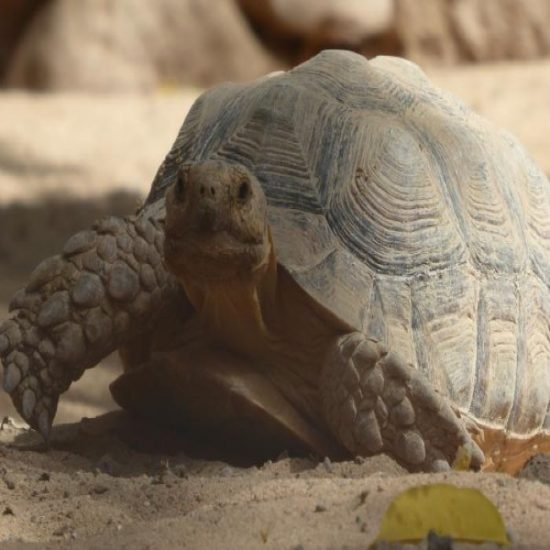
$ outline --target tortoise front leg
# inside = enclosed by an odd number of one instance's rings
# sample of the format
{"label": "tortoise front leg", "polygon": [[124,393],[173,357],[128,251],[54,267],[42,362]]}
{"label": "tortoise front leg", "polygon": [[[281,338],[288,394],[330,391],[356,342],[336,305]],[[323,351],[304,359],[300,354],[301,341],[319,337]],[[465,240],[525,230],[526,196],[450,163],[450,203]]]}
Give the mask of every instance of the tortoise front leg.
{"label": "tortoise front leg", "polygon": [[56,410],[59,396],[89,368],[129,338],[146,329],[154,319],[154,315],[176,290],[162,264],[163,231],[159,221],[141,216],[125,218],[106,218],[96,223],[92,229],[75,234],[66,242],[62,254],[46,259],[34,270],[26,287],[16,293],[9,306],[14,315],[0,326],[0,359],[4,366],[3,384],[23,418],[47,439]]}
{"label": "tortoise front leg", "polygon": [[329,354],[322,373],[321,391],[325,415],[331,429],[352,453],[366,456],[381,453],[390,455],[410,471],[428,471],[446,469],[452,464],[460,447],[464,446],[471,451],[471,467],[478,468],[484,460],[484,455],[470,437],[462,420],[454,413],[446,399],[435,392],[427,380],[413,367],[407,364],[395,353],[386,351],[381,344],[367,338],[362,333],[351,333],[340,338]]}

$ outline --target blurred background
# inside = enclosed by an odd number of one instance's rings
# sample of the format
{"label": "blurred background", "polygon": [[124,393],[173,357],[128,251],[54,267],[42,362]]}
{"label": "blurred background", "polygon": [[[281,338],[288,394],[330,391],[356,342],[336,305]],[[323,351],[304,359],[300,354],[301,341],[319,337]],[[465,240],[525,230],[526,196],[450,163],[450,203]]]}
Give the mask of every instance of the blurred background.
{"label": "blurred background", "polygon": [[[44,257],[58,251],[66,237],[104,214],[123,215],[134,211],[146,193],[156,169],[171,144],[189,108],[201,90],[225,80],[246,81],[274,70],[290,68],[325,48],[346,48],[368,56],[401,55],[419,64],[437,85],[452,91],[479,112],[517,135],[546,173],[550,175],[550,0],[0,0],[0,318],[6,318],[8,298],[25,280],[32,268]],[[76,420],[112,408],[106,386],[119,368],[113,356],[76,383],[60,405],[58,421]],[[0,416],[14,413],[6,396],[0,391]]]}

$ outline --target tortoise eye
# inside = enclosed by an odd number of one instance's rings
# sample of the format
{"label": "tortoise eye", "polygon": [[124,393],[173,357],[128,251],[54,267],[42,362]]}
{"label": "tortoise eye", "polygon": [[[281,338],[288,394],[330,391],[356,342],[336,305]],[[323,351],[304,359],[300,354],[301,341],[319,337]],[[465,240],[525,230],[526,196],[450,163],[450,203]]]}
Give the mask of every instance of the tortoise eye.
{"label": "tortoise eye", "polygon": [[239,184],[237,196],[240,201],[244,201],[248,199],[251,194],[251,190],[250,185],[248,179],[243,179]]}

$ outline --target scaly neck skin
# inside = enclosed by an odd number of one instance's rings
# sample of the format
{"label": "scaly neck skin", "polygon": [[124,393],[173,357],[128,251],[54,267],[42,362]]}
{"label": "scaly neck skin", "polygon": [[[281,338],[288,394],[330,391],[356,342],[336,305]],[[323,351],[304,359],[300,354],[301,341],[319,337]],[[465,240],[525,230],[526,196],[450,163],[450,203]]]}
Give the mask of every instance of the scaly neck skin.
{"label": "scaly neck skin", "polygon": [[213,339],[234,351],[254,358],[267,353],[267,347],[277,339],[274,330],[277,325],[278,308],[276,307],[277,279],[277,265],[272,251],[266,262],[254,272],[222,281],[197,280],[190,277],[180,279],[188,297],[193,305],[203,326]]}

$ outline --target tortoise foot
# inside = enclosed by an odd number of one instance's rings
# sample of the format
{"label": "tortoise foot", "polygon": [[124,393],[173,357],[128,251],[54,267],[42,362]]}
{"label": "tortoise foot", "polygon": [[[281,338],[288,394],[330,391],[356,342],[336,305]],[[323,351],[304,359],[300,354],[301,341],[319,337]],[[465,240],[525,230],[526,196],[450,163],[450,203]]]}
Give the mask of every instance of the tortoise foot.
{"label": "tortoise foot", "polygon": [[484,461],[483,453],[470,437],[462,420],[455,414],[444,396],[439,395],[418,371],[406,363],[396,354],[385,350],[383,346],[359,333],[351,333],[339,339],[329,356],[324,367],[321,383],[321,391],[327,420],[332,430],[347,448],[353,453],[366,456],[382,453],[388,454],[411,471],[436,471],[450,468],[460,451],[466,449],[471,458],[470,466],[477,470]]}

